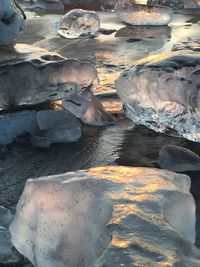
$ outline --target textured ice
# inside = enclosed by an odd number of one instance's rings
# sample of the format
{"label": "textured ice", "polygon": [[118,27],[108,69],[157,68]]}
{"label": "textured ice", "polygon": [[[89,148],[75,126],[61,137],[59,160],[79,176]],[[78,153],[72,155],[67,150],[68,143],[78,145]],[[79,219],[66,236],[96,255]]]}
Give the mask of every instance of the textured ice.
{"label": "textured ice", "polygon": [[167,145],[163,147],[162,147],[160,151],[159,152],[159,164],[161,168],[176,172],[195,171],[199,171],[200,169],[200,157],[195,153],[185,148],[172,145]]}
{"label": "textured ice", "polygon": [[78,93],[84,87],[98,82],[98,78],[96,68],[88,62],[82,62],[75,59],[67,59],[62,57],[55,53],[51,53],[44,50],[34,54],[30,54],[24,59],[18,59],[10,61],[4,61],[0,62],[0,108],[8,109],[11,106],[30,104],[35,104],[50,100],[57,100],[64,99],[74,93]]}
{"label": "textured ice", "polygon": [[73,142],[78,140],[82,134],[79,121],[71,114],[65,111],[47,110],[36,111],[32,110],[27,110],[23,111],[15,112],[0,115],[0,145],[6,145],[13,142],[15,140],[17,140],[17,137],[27,134],[31,134],[31,141],[33,145],[40,147],[49,147],[53,143]]}
{"label": "textured ice", "polygon": [[196,8],[200,7],[200,3],[199,0],[149,0],[147,1],[148,5],[153,5],[157,6],[159,5],[164,6],[168,6],[173,8],[174,9],[191,8]]}
{"label": "textured ice", "polygon": [[123,21],[128,24],[135,25],[165,25],[169,24],[172,18],[172,11],[170,8],[166,7],[153,7],[145,5],[137,4],[125,3],[127,4],[118,5],[116,6],[115,11],[116,15]]}
{"label": "textured ice", "polygon": [[85,266],[89,267],[144,266],[182,266],[195,267],[200,266],[200,252],[193,244],[195,240],[195,204],[192,196],[189,191],[190,187],[190,178],[185,175],[152,168],[136,168],[117,166],[109,166],[45,177],[27,181],[22,195],[18,203],[15,217],[10,229],[12,240],[18,250],[37,267],[61,267],[68,266],[72,267]]}
{"label": "textured ice", "polygon": [[99,99],[95,96],[93,94],[90,89],[90,87],[88,87],[81,93],[83,94],[76,95],[72,95],[68,100],[64,100],[62,103],[63,107],[86,124],[94,126],[103,126],[113,122],[114,118],[108,113],[106,111],[102,105]]}
{"label": "textured ice", "polygon": [[200,61],[200,56],[198,53],[185,51],[179,51],[166,54],[161,54],[148,57],[140,61],[130,69],[123,72],[115,83],[118,94],[125,106],[127,116],[132,119],[135,123],[144,125],[158,132],[163,132],[179,136],[182,136],[190,140],[200,142],[200,120],[199,91],[200,77],[199,73]]}
{"label": "textured ice", "polygon": [[18,37],[19,37],[24,25],[23,19],[20,12],[13,3],[13,0],[0,0],[0,46],[5,46],[12,45]]}
{"label": "textured ice", "polygon": [[74,38],[85,37],[89,37],[94,36],[99,29],[100,27],[100,20],[98,14],[93,11],[88,11],[80,9],[73,9],[66,14],[56,23],[56,27],[58,31],[59,34],[67,38],[73,39]]}
{"label": "textured ice", "polygon": [[7,228],[8,228],[13,220],[14,217],[13,216],[10,211],[11,210],[9,210],[6,208],[2,206],[0,206],[0,226]]}

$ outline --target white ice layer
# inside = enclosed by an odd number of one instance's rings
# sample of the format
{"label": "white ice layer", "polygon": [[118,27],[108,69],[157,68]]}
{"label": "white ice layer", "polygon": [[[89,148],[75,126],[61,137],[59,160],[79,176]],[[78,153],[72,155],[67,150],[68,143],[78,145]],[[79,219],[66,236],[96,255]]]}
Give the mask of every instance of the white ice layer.
{"label": "white ice layer", "polygon": [[170,8],[166,7],[153,7],[145,5],[140,4],[136,4],[127,3],[123,4],[120,4],[116,6],[115,11],[116,15],[123,21],[128,24],[135,25],[165,25],[169,24],[172,18],[172,11]]}
{"label": "white ice layer", "polygon": [[200,252],[193,244],[195,240],[195,202],[189,191],[190,187],[190,180],[188,176],[151,168],[134,168],[118,166],[96,168],[64,174],[28,180],[23,193],[18,203],[15,217],[10,229],[12,240],[17,249],[37,267],[77,267],[134,266],[200,266]]}
{"label": "white ice layer", "polygon": [[57,22],[56,27],[59,34],[67,38],[74,39],[72,38],[86,37],[90,37],[96,34],[100,27],[100,20],[98,14],[93,11],[88,11],[80,9],[73,9],[66,14]]}
{"label": "white ice layer", "polygon": [[124,71],[116,81],[115,84],[118,94],[125,106],[128,117],[138,124],[142,124],[158,132],[163,132],[180,136],[182,136],[190,140],[200,142],[200,96],[199,91],[200,77],[199,73],[200,61],[200,56],[198,53],[185,51],[178,51],[165,54],[150,56],[140,61],[134,66],[131,69]]}

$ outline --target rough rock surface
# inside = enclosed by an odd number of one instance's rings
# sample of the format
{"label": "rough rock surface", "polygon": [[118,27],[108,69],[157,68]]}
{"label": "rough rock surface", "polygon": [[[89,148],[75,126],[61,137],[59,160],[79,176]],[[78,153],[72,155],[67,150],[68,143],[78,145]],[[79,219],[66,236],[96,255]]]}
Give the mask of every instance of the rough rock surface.
{"label": "rough rock surface", "polygon": [[12,240],[18,250],[24,255],[36,266],[40,267],[87,266],[91,267],[114,266],[189,266],[200,266],[200,256],[199,251],[193,244],[195,240],[195,204],[192,196],[189,192],[190,186],[190,180],[188,176],[151,168],[134,168],[118,166],[111,167],[96,168],[59,175],[44,177],[27,181],[24,191],[18,203],[15,217],[10,229]]}
{"label": "rough rock surface", "polygon": [[90,37],[95,35],[99,29],[100,27],[100,21],[99,17],[97,13],[93,11],[89,11],[80,9],[73,9],[63,16],[61,18],[56,24],[56,27],[59,34],[67,38],[73,39],[75,38]]}
{"label": "rough rock surface", "polygon": [[166,54],[160,54],[148,57],[138,62],[131,69],[124,71],[116,81],[115,83],[118,94],[125,106],[127,116],[138,124],[142,124],[158,132],[162,132],[184,137],[192,141],[200,142],[200,108],[199,104],[200,100],[199,88],[200,82],[200,54],[198,53],[186,51],[179,51]]}
{"label": "rough rock surface", "polygon": [[118,5],[116,6],[115,11],[116,15],[123,21],[128,24],[135,25],[165,25],[169,24],[172,18],[172,11],[170,8],[166,7],[153,7],[145,5],[137,4],[125,3],[127,4]]}

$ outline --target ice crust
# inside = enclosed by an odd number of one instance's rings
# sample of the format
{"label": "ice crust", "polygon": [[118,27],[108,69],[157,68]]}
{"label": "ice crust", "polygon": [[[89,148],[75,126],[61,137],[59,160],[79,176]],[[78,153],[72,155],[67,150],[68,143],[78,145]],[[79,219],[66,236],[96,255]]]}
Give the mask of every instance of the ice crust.
{"label": "ice crust", "polygon": [[189,191],[190,187],[190,178],[185,175],[173,173],[168,171],[150,168],[136,168],[117,166],[109,166],[45,177],[27,181],[22,195],[18,203],[15,217],[10,229],[12,240],[17,249],[37,267],[61,267],[68,266],[72,267],[81,266],[93,267],[118,266],[177,266],[200,267],[200,256],[199,251],[193,244],[195,240],[195,202]]}
{"label": "ice crust", "polygon": [[86,37],[90,37],[95,35],[99,29],[100,27],[100,21],[99,17],[97,13],[93,11],[89,11],[80,9],[73,9],[67,13],[56,23],[56,27],[59,34],[67,38],[74,39],[72,38]]}
{"label": "ice crust", "polygon": [[124,71],[116,81],[115,84],[118,94],[125,106],[127,116],[138,124],[142,124],[156,131],[181,136],[193,141],[200,142],[200,134],[199,97],[200,97],[198,88],[200,83],[199,69],[200,65],[200,56],[198,53],[186,51],[179,51],[165,54],[160,54],[148,57],[136,63],[131,69]]}
{"label": "ice crust", "polygon": [[118,17],[123,21],[128,24],[135,25],[158,25],[160,26],[169,24],[172,18],[172,11],[170,8],[164,7],[153,7],[145,5],[138,4],[124,3],[126,4],[117,5],[115,9],[115,12]]}
{"label": "ice crust", "polygon": [[55,53],[53,53],[43,50],[43,51],[28,54],[26,58],[18,59],[9,61],[1,61],[0,64],[0,108],[5,109],[9,109],[10,106],[29,105],[41,103],[49,100],[51,101],[64,99],[70,96],[71,94],[81,92],[82,88],[89,86],[89,85],[98,83],[98,77],[96,68],[92,64],[74,59],[67,59]]}
{"label": "ice crust", "polygon": [[24,26],[24,22],[20,12],[14,5],[12,0],[0,0],[0,46],[5,46],[12,45],[20,35],[21,32]]}

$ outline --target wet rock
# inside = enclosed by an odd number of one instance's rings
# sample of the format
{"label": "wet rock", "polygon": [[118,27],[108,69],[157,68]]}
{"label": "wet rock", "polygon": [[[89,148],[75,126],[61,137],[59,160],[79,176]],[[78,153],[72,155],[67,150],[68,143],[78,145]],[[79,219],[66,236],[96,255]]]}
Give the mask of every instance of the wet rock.
{"label": "wet rock", "polygon": [[119,78],[115,82],[118,94],[125,106],[128,117],[138,124],[142,124],[156,131],[174,135],[181,136],[193,141],[200,142],[200,120],[199,93],[200,75],[199,71],[200,63],[200,56],[198,53],[186,51],[179,51],[166,54],[161,54],[148,57],[145,59],[138,62],[135,66],[128,70],[123,72]]}
{"label": "wet rock", "polygon": [[72,38],[89,37],[93,36],[96,34],[100,27],[100,20],[98,14],[93,11],[88,11],[80,9],[73,9],[66,14],[56,23],[56,27],[57,29],[59,34],[67,38],[74,39]]}
{"label": "wet rock", "polygon": [[195,204],[192,196],[189,191],[190,187],[190,178],[186,175],[150,168],[133,168],[118,166],[96,168],[80,171],[28,180],[23,193],[18,203],[15,218],[10,228],[12,240],[19,251],[29,259],[33,264],[39,267],[48,267],[53,266],[62,267],[67,265],[71,267],[80,266],[120,266],[124,264],[128,267],[136,265],[145,266],[169,265],[174,266],[178,261],[184,266],[200,266],[199,250],[193,245],[195,238]]}
{"label": "wet rock", "polygon": [[145,5],[137,4],[125,3],[127,4],[118,5],[116,6],[115,11],[116,15],[123,21],[128,24],[135,25],[156,25],[154,26],[161,25],[165,25],[169,24],[172,18],[172,11],[170,8],[166,7],[153,7]]}
{"label": "wet rock", "polygon": [[9,209],[6,208],[2,206],[0,206],[0,226],[7,228],[8,228],[13,220],[13,218],[14,218]]}
{"label": "wet rock", "polygon": [[23,18],[20,11],[19,10],[13,2],[13,0],[0,0],[0,46],[6,46],[13,45],[14,43],[19,37],[24,25]]}
{"label": "wet rock", "polygon": [[200,157],[195,153],[185,148],[172,145],[167,145],[163,147],[162,147],[160,151],[159,152],[159,164],[162,169],[167,169],[171,171],[178,172],[195,171],[199,171],[200,169]]}

